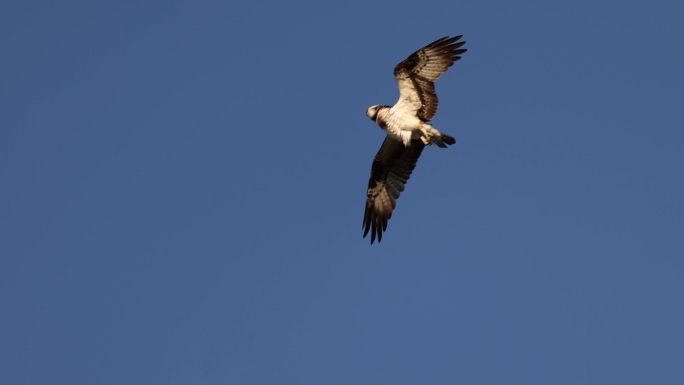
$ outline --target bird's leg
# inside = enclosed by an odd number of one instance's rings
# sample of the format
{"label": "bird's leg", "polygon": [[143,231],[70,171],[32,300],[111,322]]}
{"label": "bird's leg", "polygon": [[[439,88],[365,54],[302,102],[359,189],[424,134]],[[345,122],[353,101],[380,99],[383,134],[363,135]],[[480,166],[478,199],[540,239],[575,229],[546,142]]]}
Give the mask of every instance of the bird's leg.
{"label": "bird's leg", "polygon": [[432,136],[425,127],[422,127],[419,129],[421,133],[420,138],[423,143],[428,146],[432,144]]}

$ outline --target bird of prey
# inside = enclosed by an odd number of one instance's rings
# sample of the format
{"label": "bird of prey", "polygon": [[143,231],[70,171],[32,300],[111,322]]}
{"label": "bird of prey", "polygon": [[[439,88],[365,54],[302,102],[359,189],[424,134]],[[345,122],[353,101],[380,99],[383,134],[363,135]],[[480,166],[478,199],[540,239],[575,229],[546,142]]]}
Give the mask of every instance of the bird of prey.
{"label": "bird of prey", "polygon": [[373,161],[368,185],[363,225],[363,237],[371,232],[371,245],[376,239],[380,242],[397,202],[425,146],[435,145],[441,148],[457,143],[454,138],[439,131],[428,123],[437,114],[438,100],[433,83],[467,51],[461,47],[465,44],[460,35],[455,37],[443,37],[415,52],[393,69],[399,90],[399,99],[394,106],[375,105],[368,108],[366,115],[388,133]]}

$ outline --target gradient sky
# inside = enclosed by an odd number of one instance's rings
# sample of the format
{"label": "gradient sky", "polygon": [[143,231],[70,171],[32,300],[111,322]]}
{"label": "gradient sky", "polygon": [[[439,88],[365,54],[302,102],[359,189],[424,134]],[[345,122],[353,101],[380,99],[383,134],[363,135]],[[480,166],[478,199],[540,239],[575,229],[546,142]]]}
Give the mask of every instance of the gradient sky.
{"label": "gradient sky", "polygon": [[[684,115],[684,7],[680,1],[544,1],[340,2],[336,3],[181,1],[6,1],[0,8],[0,383],[8,384],[682,384],[684,355]],[[392,68],[413,51],[442,36],[463,34],[468,52],[436,83],[441,106],[433,125],[459,140],[450,149],[426,148],[379,246],[360,236],[369,165],[385,134],[364,115],[367,106],[397,101]]]}

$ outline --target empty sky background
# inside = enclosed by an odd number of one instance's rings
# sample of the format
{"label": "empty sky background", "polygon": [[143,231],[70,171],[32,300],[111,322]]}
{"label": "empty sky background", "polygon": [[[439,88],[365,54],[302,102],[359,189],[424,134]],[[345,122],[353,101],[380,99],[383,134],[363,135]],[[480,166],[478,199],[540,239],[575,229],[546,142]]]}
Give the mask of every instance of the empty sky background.
{"label": "empty sky background", "polygon": [[[495,1],[398,2],[355,1],[330,3],[198,1],[22,1],[0,5],[0,383],[10,384],[682,384],[684,355],[684,150],[684,7],[680,1]],[[458,144],[446,150],[426,148],[380,245],[361,238],[364,199],[371,162],[385,134],[364,115],[367,106],[397,101],[392,68],[413,51],[442,36],[464,34],[468,51],[437,84],[441,107],[433,125],[457,138]]]}

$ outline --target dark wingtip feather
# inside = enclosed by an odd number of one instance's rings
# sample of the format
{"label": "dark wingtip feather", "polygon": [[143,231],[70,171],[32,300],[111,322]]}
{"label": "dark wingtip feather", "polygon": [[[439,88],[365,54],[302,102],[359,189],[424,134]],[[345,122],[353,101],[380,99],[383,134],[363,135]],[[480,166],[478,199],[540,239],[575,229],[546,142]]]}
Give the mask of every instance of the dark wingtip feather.
{"label": "dark wingtip feather", "polygon": [[366,209],[364,213],[363,226],[362,224],[363,232],[363,238],[365,238],[370,232],[371,236],[371,245],[375,242],[376,236],[379,243],[382,237],[382,233],[378,225],[378,219],[373,213],[371,209],[372,203],[367,200],[366,205]]}

